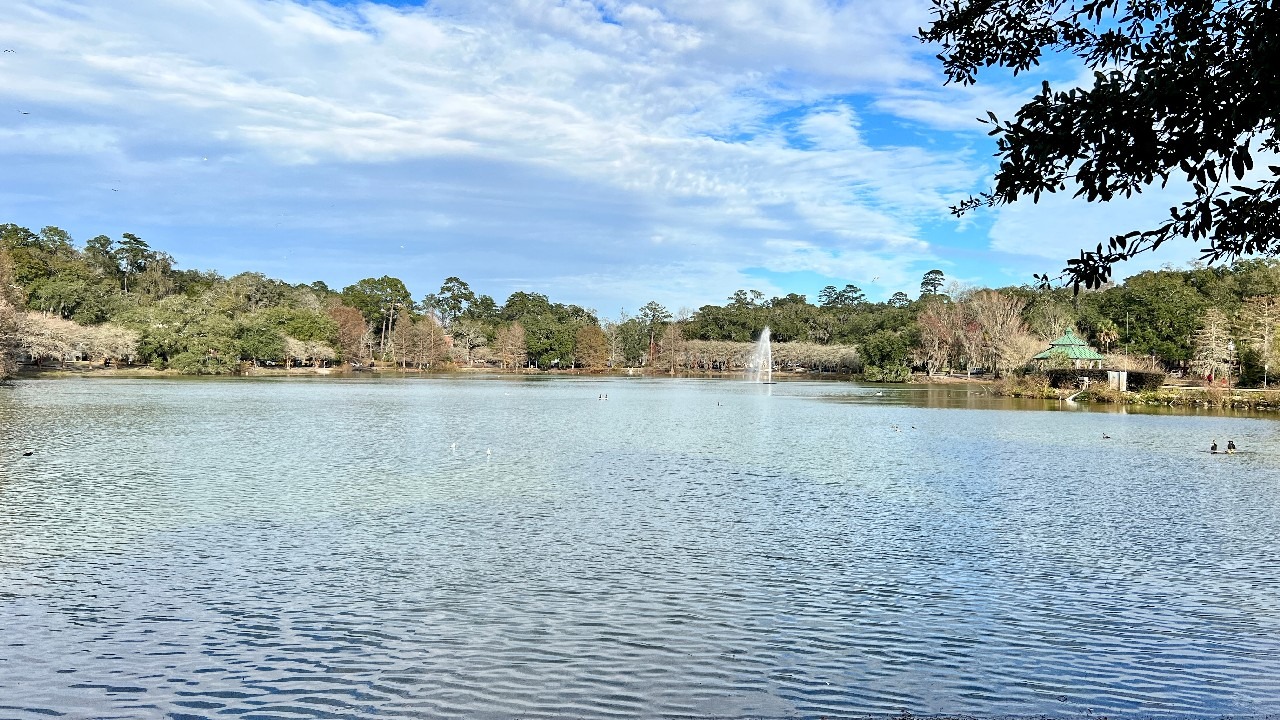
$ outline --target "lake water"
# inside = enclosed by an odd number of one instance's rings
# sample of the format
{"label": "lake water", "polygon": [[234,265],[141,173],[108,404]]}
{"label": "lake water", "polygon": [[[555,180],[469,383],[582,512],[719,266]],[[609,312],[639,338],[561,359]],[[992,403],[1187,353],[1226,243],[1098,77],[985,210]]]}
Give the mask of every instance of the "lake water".
{"label": "lake water", "polygon": [[[1205,717],[1280,714],[1280,423],[1260,417],[1061,411],[1058,403],[997,402],[975,388],[867,388],[845,383],[490,378],[433,380],[33,381],[0,391],[0,718],[88,717],[406,718],[677,717],[774,718],[899,714]],[[1231,438],[1245,451],[1232,457],[1205,452]]]}

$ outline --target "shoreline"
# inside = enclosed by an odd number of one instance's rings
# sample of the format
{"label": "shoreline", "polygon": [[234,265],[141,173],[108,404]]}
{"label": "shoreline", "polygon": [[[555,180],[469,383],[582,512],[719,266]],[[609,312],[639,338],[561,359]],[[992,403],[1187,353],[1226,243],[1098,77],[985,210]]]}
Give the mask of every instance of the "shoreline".
{"label": "shoreline", "polygon": [[[1014,381],[952,375],[913,374],[911,380],[903,383],[889,383],[865,381],[848,374],[780,371],[774,376],[783,381],[819,380],[833,382],[849,382],[878,387],[918,387],[960,385],[982,385],[992,397],[1064,401],[1074,395],[1077,404],[1181,407],[1190,408],[1280,412],[1280,389],[1203,387],[1198,385],[1166,385],[1157,390],[1121,393],[1108,387],[1097,387],[1082,391],[1033,386]],[[334,379],[489,376],[631,378],[670,378],[665,373],[648,373],[636,368],[599,370],[577,369],[518,369],[450,367],[436,370],[403,369],[398,367],[353,370],[345,367],[323,368],[291,368],[252,367],[241,373],[220,375],[189,375],[170,370],[157,370],[148,366],[131,366],[120,368],[91,367],[87,362],[60,367],[41,367],[23,366],[10,381],[112,378],[123,379],[192,379],[330,378]],[[686,373],[677,377],[732,380],[742,373]]]}

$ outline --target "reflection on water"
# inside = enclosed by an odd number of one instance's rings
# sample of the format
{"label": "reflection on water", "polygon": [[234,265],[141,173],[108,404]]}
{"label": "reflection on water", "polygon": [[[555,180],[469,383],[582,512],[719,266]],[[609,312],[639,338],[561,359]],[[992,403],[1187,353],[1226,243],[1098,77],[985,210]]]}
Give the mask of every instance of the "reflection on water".
{"label": "reflection on water", "polygon": [[[964,385],[922,390],[802,382],[763,387],[726,381],[558,380],[264,381],[203,382],[99,381],[30,382],[0,393],[0,717],[283,716],[320,717],[808,717],[909,712],[1005,715],[1217,716],[1280,713],[1280,473],[1275,423],[1246,417],[1057,411],[1061,404],[991,399]],[[1212,439],[1234,439],[1246,452],[1230,457],[1203,452]]]}

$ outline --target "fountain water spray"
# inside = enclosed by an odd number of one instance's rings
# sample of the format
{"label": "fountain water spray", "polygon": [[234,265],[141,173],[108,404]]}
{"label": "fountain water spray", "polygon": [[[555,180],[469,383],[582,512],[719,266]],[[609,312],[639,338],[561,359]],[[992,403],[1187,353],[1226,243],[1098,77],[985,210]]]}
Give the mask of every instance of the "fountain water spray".
{"label": "fountain water spray", "polygon": [[773,384],[772,377],[772,356],[770,338],[770,329],[766,326],[763,330],[747,362],[746,373],[747,381],[765,384]]}

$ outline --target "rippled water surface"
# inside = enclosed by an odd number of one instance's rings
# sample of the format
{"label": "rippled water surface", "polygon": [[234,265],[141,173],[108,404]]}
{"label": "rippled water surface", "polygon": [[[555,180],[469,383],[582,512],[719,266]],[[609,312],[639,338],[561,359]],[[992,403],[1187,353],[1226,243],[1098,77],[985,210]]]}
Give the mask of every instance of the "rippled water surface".
{"label": "rippled water surface", "polygon": [[[1055,411],[1053,405],[995,406],[962,390],[920,391],[801,382],[762,386],[729,381],[580,380],[564,378],[376,381],[31,381],[0,391],[0,717],[730,717],[762,718],[910,714],[1207,717],[1280,714],[1280,423],[1258,418]],[[1204,452],[1231,437],[1245,452],[1230,457]]]}

